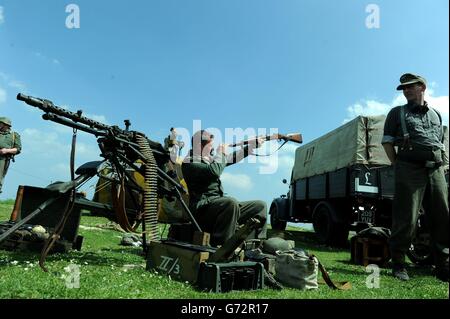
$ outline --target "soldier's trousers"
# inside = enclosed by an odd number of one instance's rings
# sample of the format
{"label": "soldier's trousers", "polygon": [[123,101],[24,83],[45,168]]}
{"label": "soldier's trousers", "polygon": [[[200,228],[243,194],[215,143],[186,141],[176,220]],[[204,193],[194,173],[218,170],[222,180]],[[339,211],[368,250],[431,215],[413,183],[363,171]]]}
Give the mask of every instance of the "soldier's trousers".
{"label": "soldier's trousers", "polygon": [[420,208],[424,209],[429,227],[436,263],[438,265],[448,262],[449,224],[448,190],[445,178],[443,167],[430,169],[426,168],[419,164],[400,161],[395,164],[395,194],[393,203],[392,220],[392,234],[390,240],[390,246],[393,263],[404,263],[405,255],[409,248],[414,235]]}
{"label": "soldier's trousers", "polygon": [[7,172],[6,171],[6,166],[7,160],[5,159],[0,159],[0,194],[2,191],[2,187],[4,178]]}
{"label": "soldier's trousers", "polygon": [[205,231],[211,234],[211,239],[210,241],[212,246],[222,245],[236,233],[238,226],[243,224],[252,217],[256,217],[262,221],[264,226],[256,231],[256,236],[259,238],[266,238],[267,227],[266,223],[267,215],[267,210],[266,203],[260,200],[240,202],[231,197],[221,197],[219,198],[211,199],[209,203],[198,208],[195,214],[196,219],[203,231]]}

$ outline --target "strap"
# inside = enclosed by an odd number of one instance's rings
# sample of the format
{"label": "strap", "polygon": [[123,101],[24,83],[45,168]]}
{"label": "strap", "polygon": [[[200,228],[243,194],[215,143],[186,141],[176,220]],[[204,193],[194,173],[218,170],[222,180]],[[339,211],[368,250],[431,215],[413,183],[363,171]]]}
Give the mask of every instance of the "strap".
{"label": "strap", "polygon": [[76,189],[72,188],[70,191],[69,196],[63,214],[54,231],[52,235],[48,238],[43,247],[40,257],[39,261],[39,265],[43,270],[44,272],[48,272],[48,270],[45,266],[45,261],[48,254],[51,250],[57,241],[60,239],[66,223],[75,205]]}
{"label": "strap", "polygon": [[288,141],[287,140],[282,144],[280,144],[282,145],[278,147],[277,150],[276,150],[270,154],[261,154],[253,153],[250,155],[259,156],[270,156],[279,151]]}
{"label": "strap", "polygon": [[308,257],[312,258],[316,258],[318,262],[319,266],[319,270],[321,271],[322,277],[327,285],[332,289],[343,290],[350,290],[352,287],[351,283],[347,281],[334,283],[331,279],[328,273],[322,264],[319,260],[315,255],[311,255]]}
{"label": "strap", "polygon": [[409,133],[407,129],[405,118],[405,111],[406,105],[402,105],[400,108],[400,119],[403,136],[403,144],[402,149],[405,149],[405,145],[409,147],[409,150],[412,150],[412,148],[410,144],[410,137]]}
{"label": "strap", "polygon": [[431,110],[436,114],[438,118],[440,123],[441,133],[440,137],[441,143],[444,137],[444,131],[443,127],[442,118],[441,114],[435,109],[430,107],[430,111]]}
{"label": "strap", "polygon": [[75,127],[73,130],[72,142],[71,147],[70,164],[70,168],[71,180],[73,181],[75,178],[75,160],[76,146],[77,134],[77,130]]}

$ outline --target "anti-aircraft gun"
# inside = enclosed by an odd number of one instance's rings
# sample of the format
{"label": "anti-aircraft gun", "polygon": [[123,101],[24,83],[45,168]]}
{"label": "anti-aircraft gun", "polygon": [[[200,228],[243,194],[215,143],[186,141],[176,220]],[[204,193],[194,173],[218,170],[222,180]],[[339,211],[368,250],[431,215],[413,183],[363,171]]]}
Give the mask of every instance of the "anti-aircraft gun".
{"label": "anti-aircraft gun", "polygon": [[[40,265],[45,270],[44,263],[46,255],[61,236],[72,237],[65,229],[66,223],[71,223],[71,212],[76,208],[79,214],[81,209],[104,212],[104,216],[118,223],[125,231],[132,232],[136,231],[139,225],[142,225],[143,245],[145,252],[159,242],[158,214],[160,198],[167,198],[177,200],[191,224],[198,232],[202,231],[183,199],[188,191],[176,179],[174,172],[167,172],[167,164],[170,160],[170,154],[162,145],[147,138],[143,133],[130,130],[130,120],[125,120],[125,129],[104,124],[84,116],[82,111],[72,112],[57,106],[50,100],[18,94],[17,99],[43,111],[42,119],[73,128],[71,159],[71,181],[55,183],[43,189],[39,189],[26,186],[18,191],[15,207],[13,211],[11,227],[0,234],[0,243],[29,222],[34,222],[41,215],[52,215],[53,234],[46,242],[42,251]],[[74,161],[77,131],[82,131],[96,136],[103,161],[90,162],[83,165],[74,172]],[[77,194],[76,190],[90,179],[99,175],[111,185],[111,204],[91,201]],[[245,237],[245,233],[249,233],[259,225],[259,221],[252,221],[215,255],[214,260],[224,262]],[[188,249],[205,251],[214,255],[217,250],[211,247],[188,247]],[[187,247],[181,243],[171,242],[171,246]],[[31,193],[32,200],[23,200]],[[108,173],[103,175],[106,166]],[[135,175],[141,176],[139,182]],[[164,244],[157,247],[168,247]]]}
{"label": "anti-aircraft gun", "polygon": [[[104,215],[118,223],[125,231],[134,232],[141,223],[142,229],[144,251],[148,242],[158,240],[159,233],[158,224],[158,199],[163,196],[178,199],[194,226],[200,231],[201,230],[189,210],[182,197],[187,191],[180,183],[166,173],[165,164],[169,161],[170,154],[158,143],[149,139],[143,133],[130,130],[130,120],[125,120],[125,130],[115,126],[110,126],[83,116],[82,111],[72,112],[55,105],[49,100],[18,94],[17,99],[43,111],[42,119],[60,124],[73,128],[74,133],[72,141],[71,164],[71,181],[64,183],[60,182],[48,186],[45,191],[51,193],[46,201],[40,203],[33,212],[29,212],[5,232],[0,235],[0,243],[26,223],[33,220],[47,208],[57,202],[65,206],[60,220],[54,228],[53,243],[59,238],[74,206],[83,209],[109,212]],[[103,179],[109,180],[112,192],[112,205],[90,201],[83,197],[77,196],[76,189],[98,174],[106,164],[109,169],[108,176],[102,175]],[[96,136],[103,161],[90,162],[83,165],[74,172],[74,161],[77,131],[82,131]],[[52,240],[48,240],[42,254],[44,258],[53,245]],[[143,177],[144,185],[137,184],[135,173]],[[21,205],[16,202],[16,206],[12,214],[17,217]],[[23,190],[18,192],[18,197],[23,197]]]}

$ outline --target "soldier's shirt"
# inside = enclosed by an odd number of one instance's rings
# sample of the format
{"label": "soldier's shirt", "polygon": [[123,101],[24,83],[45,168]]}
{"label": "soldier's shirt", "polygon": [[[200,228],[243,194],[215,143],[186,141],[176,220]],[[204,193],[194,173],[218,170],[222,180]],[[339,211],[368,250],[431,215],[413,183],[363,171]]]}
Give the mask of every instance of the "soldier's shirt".
{"label": "soldier's shirt", "polygon": [[[17,148],[17,153],[16,155],[20,153],[22,148],[20,135],[16,132],[10,130],[5,132],[0,132],[0,148]],[[7,157],[3,155],[0,155],[0,159],[3,159]]]}
{"label": "soldier's shirt", "polygon": [[220,177],[226,166],[231,165],[239,161],[248,155],[248,147],[245,148],[226,156],[219,154],[212,158],[211,157],[191,156],[186,157],[182,165],[182,172],[188,188],[190,199],[190,204],[191,208],[196,209],[210,202],[211,199],[225,196],[225,195]]}
{"label": "soldier's shirt", "polygon": [[[424,146],[438,147],[443,149],[443,135],[441,119],[436,110],[429,108],[427,101],[423,106],[415,104],[408,103],[405,108],[405,122],[410,138],[411,142]],[[402,106],[397,106],[390,110],[385,121],[384,132],[382,143],[392,143],[395,145],[401,145],[403,138],[403,133],[401,125],[401,118],[400,114]]]}

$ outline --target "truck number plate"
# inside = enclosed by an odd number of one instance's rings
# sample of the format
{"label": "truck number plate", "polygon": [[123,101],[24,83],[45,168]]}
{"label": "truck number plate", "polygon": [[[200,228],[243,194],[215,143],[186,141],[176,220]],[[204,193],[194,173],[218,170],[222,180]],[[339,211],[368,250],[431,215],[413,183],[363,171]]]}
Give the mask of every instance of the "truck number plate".
{"label": "truck number plate", "polygon": [[367,223],[372,223],[374,222],[373,218],[374,220],[373,212],[369,211],[361,211],[359,215],[360,222]]}

